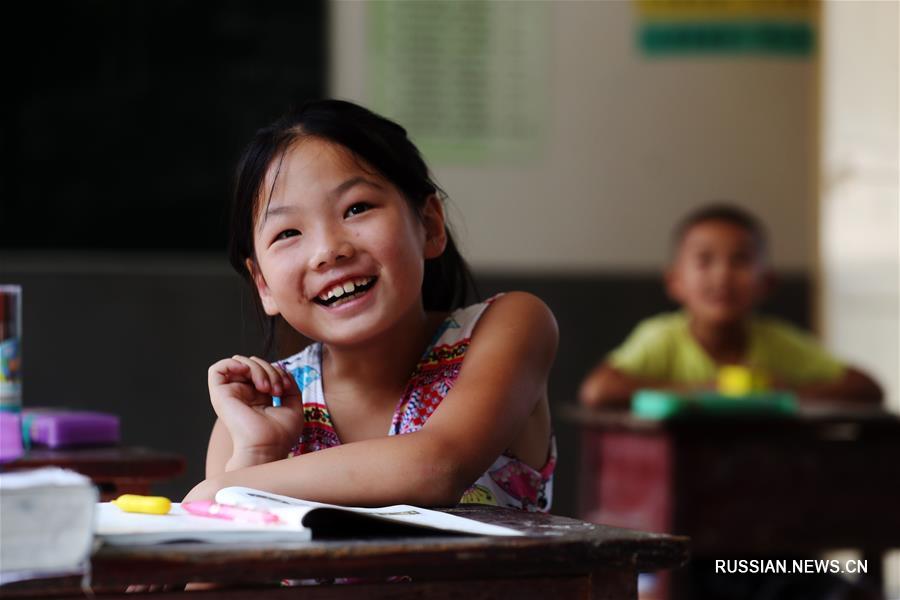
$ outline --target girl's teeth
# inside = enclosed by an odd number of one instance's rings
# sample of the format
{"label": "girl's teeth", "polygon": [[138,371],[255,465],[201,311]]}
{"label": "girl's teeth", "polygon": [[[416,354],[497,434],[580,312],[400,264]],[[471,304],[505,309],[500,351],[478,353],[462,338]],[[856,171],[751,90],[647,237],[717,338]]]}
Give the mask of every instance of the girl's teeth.
{"label": "girl's teeth", "polygon": [[354,299],[350,297],[346,297],[348,298],[342,298],[334,302],[331,306],[335,307],[351,301]]}
{"label": "girl's teeth", "polygon": [[357,287],[363,286],[371,282],[371,278],[361,278],[356,280],[345,282],[344,284],[335,286],[320,296],[323,301],[327,301],[333,298],[339,298],[345,295],[354,292]]}

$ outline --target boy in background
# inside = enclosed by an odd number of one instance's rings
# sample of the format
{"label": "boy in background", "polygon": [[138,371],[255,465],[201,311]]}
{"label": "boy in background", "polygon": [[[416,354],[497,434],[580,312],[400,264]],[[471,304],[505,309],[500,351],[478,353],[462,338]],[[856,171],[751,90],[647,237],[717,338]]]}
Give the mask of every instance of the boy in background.
{"label": "boy in background", "polygon": [[882,391],[876,382],[858,369],[843,364],[830,355],[808,334],[784,322],[754,315],[754,310],[773,286],[773,275],[769,265],[765,230],[755,217],[732,205],[718,204],[700,208],[687,216],[675,230],[673,240],[674,256],[665,276],[667,293],[683,307],[681,311],[659,315],[642,321],[622,344],[586,377],[580,388],[580,401],[587,406],[625,405],[637,389],[650,388],[689,391],[714,388],[718,367],[725,365],[743,365],[765,374],[772,388],[793,391],[799,398],[847,401],[876,405],[882,401]]}

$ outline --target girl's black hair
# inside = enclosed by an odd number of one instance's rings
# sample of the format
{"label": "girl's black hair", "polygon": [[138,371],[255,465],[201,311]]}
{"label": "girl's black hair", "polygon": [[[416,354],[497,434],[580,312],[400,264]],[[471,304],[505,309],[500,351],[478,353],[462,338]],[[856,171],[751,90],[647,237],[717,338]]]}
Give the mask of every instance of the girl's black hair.
{"label": "girl's black hair", "polygon": [[[420,215],[428,197],[434,193],[443,201],[446,196],[434,181],[419,151],[402,126],[351,102],[328,99],[308,102],[288,113],[269,126],[259,130],[244,151],[238,163],[230,217],[229,258],[232,265],[250,284],[260,315],[264,315],[256,289],[246,265],[246,258],[254,259],[253,222],[258,203],[269,197],[269,190],[263,189],[267,171],[274,162],[281,159],[290,146],[300,139],[311,137],[339,144],[395,186],[405,198],[416,215]],[[451,235],[447,229],[447,245],[441,256],[425,261],[422,297],[424,308],[431,311],[449,311],[463,306],[474,289],[474,280]],[[271,345],[275,319],[266,321],[266,346]]]}

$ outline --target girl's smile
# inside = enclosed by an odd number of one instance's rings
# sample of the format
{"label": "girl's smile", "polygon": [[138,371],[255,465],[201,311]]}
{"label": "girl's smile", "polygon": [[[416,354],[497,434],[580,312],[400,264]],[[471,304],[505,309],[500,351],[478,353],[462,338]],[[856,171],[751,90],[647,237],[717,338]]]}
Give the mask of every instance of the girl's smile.
{"label": "girl's smile", "polygon": [[[376,290],[373,289],[377,281],[376,277],[348,279],[344,284],[338,284],[316,297],[314,301],[331,313],[342,317],[346,317],[368,309],[376,296]],[[361,282],[364,284],[356,287],[354,282]]]}
{"label": "girl's smile", "polygon": [[393,329],[423,322],[425,314],[421,298],[424,261],[444,249],[430,242],[432,232],[444,230],[443,215],[436,197],[418,216],[400,192],[392,184],[340,146],[314,138],[307,138],[287,149],[282,159],[270,166],[263,189],[272,193],[259,199],[255,228],[255,261],[248,262],[267,315],[282,315],[294,328],[312,339],[338,345],[356,345]]}
{"label": "girl's smile", "polygon": [[323,292],[316,297],[316,301],[325,306],[331,306],[340,305],[357,297],[370,290],[377,280],[377,277],[366,277],[347,278],[345,281],[339,281],[334,284],[328,284],[325,288]]}

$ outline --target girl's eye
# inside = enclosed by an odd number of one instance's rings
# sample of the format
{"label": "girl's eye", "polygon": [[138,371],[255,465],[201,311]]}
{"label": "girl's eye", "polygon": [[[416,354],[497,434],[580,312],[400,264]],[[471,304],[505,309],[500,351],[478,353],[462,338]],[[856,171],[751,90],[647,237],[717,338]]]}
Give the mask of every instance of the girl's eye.
{"label": "girl's eye", "polygon": [[290,229],[283,231],[278,234],[275,239],[276,241],[286,239],[292,237],[301,235],[301,232],[295,229]]}
{"label": "girl's eye", "polygon": [[352,205],[346,212],[344,217],[347,217],[360,214],[367,211],[373,207],[365,202],[359,202]]}

